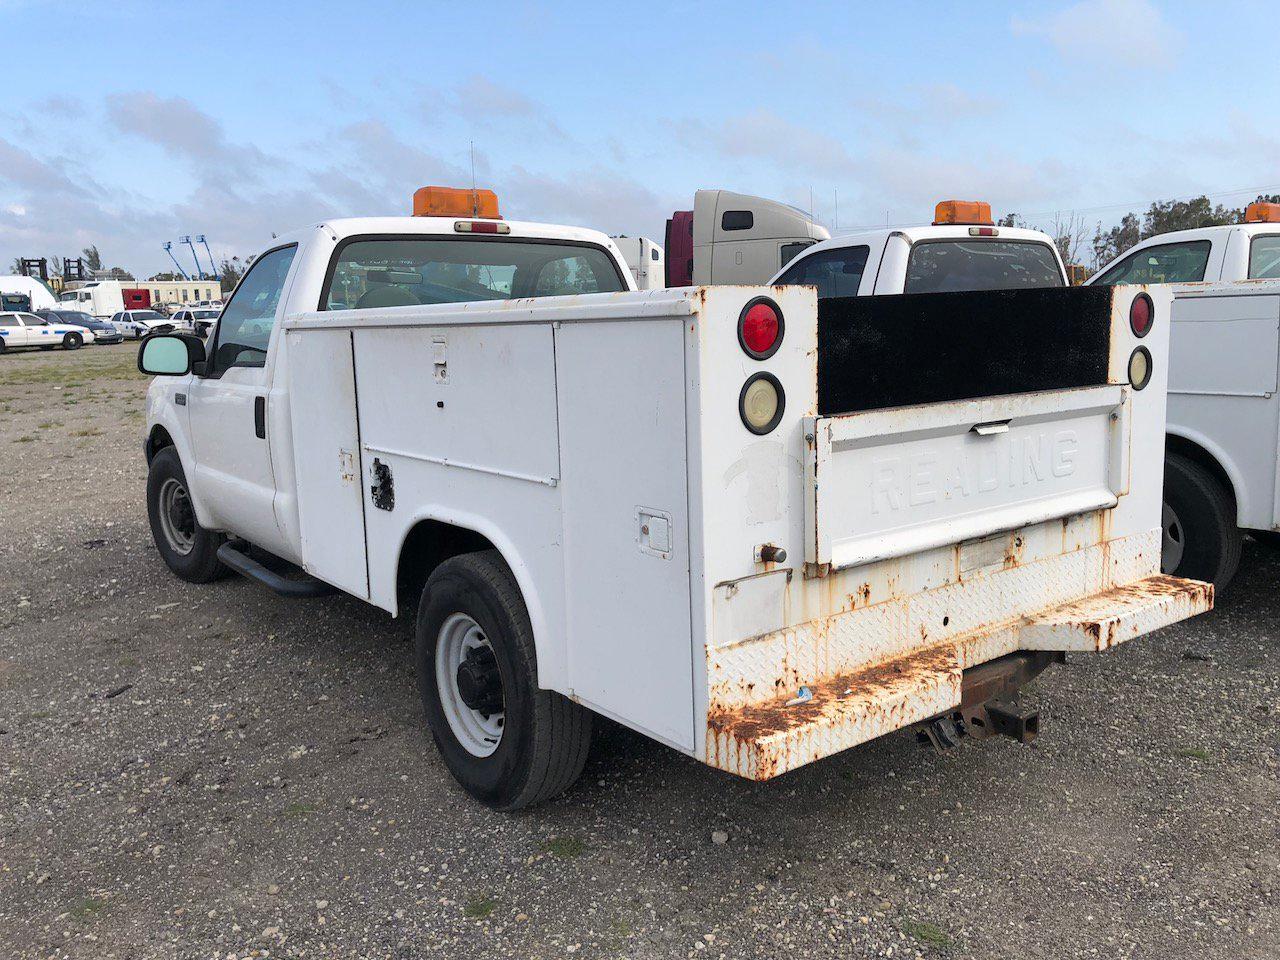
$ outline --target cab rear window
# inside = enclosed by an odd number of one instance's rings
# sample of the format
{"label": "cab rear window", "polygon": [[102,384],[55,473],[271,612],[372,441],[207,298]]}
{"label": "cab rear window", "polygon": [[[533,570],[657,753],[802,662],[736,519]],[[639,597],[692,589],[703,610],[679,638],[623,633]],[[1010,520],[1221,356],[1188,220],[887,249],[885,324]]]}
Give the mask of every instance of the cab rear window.
{"label": "cab rear window", "polygon": [[1253,279],[1273,279],[1280,278],[1280,234],[1255,236],[1251,241],[1248,278]]}
{"label": "cab rear window", "polygon": [[941,239],[916,242],[909,255],[904,293],[928,293],[1054,287],[1065,285],[1054,251],[1047,244],[1031,241]]}
{"label": "cab rear window", "polygon": [[626,291],[627,287],[612,257],[604,249],[588,244],[526,240],[489,240],[431,237],[399,237],[395,238],[361,238],[345,242],[335,254],[319,306],[323,310],[356,309]]}

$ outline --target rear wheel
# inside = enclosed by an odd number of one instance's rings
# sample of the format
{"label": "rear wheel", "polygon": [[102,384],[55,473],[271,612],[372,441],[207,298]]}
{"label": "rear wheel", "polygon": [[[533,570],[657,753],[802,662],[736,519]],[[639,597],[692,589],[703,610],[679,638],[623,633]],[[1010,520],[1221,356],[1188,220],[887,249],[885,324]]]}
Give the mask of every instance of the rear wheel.
{"label": "rear wheel", "polygon": [[517,810],[565,791],[582,772],[590,740],[591,714],[562,695],[538,688],[534,643],[528,612],[511,572],[495,550],[452,557],[437,568],[424,587],[417,618],[416,655],[419,689],[433,738],[450,773],[472,797],[498,810]]}
{"label": "rear wheel", "polygon": [[64,337],[62,343],[63,348],[69,350],[75,350],[80,348],[83,343],[83,339],[82,335],[76,332],[69,332]]}
{"label": "rear wheel", "polygon": [[226,540],[223,535],[201,527],[197,521],[180,460],[175,449],[170,446],[159,451],[152,460],[148,473],[147,490],[148,514],[154,541],[160,554],[173,573],[188,582],[201,583],[213,581],[227,574],[229,570],[217,559],[217,550]]}
{"label": "rear wheel", "polygon": [[4,354],[7,349],[7,345],[3,337],[0,337],[0,354]]}
{"label": "rear wheel", "polygon": [[1236,525],[1236,513],[1233,499],[1220,481],[1201,465],[1178,454],[1169,454],[1166,459],[1164,497],[1162,513],[1162,570],[1166,573],[1212,582],[1220,589],[1225,588],[1235,574],[1239,564],[1241,551],[1241,534]]}

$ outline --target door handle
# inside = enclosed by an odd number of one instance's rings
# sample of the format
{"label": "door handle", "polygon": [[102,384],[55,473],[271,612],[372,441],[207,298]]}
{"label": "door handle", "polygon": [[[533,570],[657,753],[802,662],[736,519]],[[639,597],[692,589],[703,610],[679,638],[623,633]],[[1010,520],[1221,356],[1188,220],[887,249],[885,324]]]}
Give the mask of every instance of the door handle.
{"label": "door handle", "polygon": [[1006,420],[975,424],[970,431],[981,436],[990,436],[1008,432],[1010,421]]}
{"label": "door handle", "polygon": [[261,439],[265,439],[266,435],[266,431],[265,408],[266,400],[265,396],[256,396],[254,406],[254,415],[255,435]]}

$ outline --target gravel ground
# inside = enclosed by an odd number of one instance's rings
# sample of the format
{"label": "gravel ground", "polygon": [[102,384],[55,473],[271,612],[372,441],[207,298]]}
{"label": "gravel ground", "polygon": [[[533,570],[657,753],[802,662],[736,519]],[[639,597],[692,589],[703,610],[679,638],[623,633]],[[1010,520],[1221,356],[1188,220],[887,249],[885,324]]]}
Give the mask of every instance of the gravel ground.
{"label": "gravel ground", "polygon": [[1280,556],[1249,542],[1240,578],[1214,613],[1096,657],[1081,656],[1041,677],[1031,693],[1044,709],[1044,732],[1033,747],[991,741],[935,756],[900,733],[759,786],[718,773],[614,725],[601,725],[584,778],[564,798],[517,816],[496,815],[469,801],[452,783],[422,727],[406,627],[347,597],[287,602],[242,579],[195,588],[168,575],[151,543],[143,508],[142,401],[146,384],[133,370],[133,345],[0,357],[0,452],[6,466],[0,513],[0,934],[4,957],[713,957],[1231,958],[1280,957],[1280,683]]}

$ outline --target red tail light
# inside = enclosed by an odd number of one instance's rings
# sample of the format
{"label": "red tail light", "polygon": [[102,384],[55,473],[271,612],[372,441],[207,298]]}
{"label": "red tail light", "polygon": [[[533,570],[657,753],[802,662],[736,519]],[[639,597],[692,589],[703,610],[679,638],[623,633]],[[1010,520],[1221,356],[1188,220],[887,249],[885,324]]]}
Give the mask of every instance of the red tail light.
{"label": "red tail light", "polygon": [[1152,327],[1154,318],[1154,307],[1151,298],[1145,293],[1139,293],[1132,302],[1130,312],[1130,323],[1132,332],[1139,338],[1145,337]]}
{"label": "red tail light", "polygon": [[780,310],[772,300],[766,297],[759,297],[748,303],[740,314],[738,325],[738,336],[740,344],[745,353],[757,360],[767,359],[777,352],[784,334],[784,321]]}

